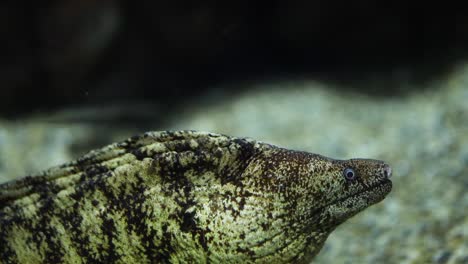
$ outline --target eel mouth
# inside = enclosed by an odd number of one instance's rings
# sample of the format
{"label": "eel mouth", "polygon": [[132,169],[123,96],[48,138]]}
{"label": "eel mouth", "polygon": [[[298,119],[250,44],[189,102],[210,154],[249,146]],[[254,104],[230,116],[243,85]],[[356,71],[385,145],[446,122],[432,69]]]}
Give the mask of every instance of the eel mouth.
{"label": "eel mouth", "polygon": [[385,178],[373,184],[368,186],[357,192],[340,198],[333,201],[323,206],[315,211],[322,211],[334,205],[343,204],[349,203],[350,201],[358,199],[366,199],[367,207],[371,205],[375,204],[381,201],[391,192],[392,188],[392,181],[387,178]]}
{"label": "eel mouth", "polygon": [[357,192],[344,197],[336,201],[336,203],[341,202],[343,202],[348,199],[362,197],[366,197],[371,198],[376,201],[368,205],[373,204],[378,202],[384,199],[390,192],[392,188],[392,181],[387,178],[385,178],[373,184],[368,186]]}
{"label": "eel mouth", "polygon": [[374,204],[383,200],[391,191],[393,186],[392,181],[387,178],[385,178],[372,185],[369,186],[358,192],[347,197],[348,198],[367,197],[370,205]]}

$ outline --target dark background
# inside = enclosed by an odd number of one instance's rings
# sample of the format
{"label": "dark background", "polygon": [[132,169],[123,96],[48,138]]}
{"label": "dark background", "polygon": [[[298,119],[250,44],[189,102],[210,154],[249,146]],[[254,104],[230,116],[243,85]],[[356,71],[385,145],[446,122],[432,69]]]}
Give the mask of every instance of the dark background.
{"label": "dark background", "polygon": [[[32,5],[25,1],[5,1],[0,4],[0,83],[2,98],[0,113],[2,117],[12,118],[40,111],[48,111],[67,106],[116,102],[147,101],[172,106],[203,96],[204,91],[218,87],[238,91],[244,82],[278,78],[310,77],[341,84],[344,90],[348,86],[358,87],[359,92],[380,96],[400,95],[409,91],[391,84],[393,79],[407,78],[409,82],[422,83],[446,74],[456,62],[465,58],[468,41],[468,18],[466,8],[443,2],[394,1],[385,3],[366,0],[358,1],[246,1],[189,1],[61,0],[36,3]],[[388,78],[388,86],[373,86],[365,83],[373,78]]]}

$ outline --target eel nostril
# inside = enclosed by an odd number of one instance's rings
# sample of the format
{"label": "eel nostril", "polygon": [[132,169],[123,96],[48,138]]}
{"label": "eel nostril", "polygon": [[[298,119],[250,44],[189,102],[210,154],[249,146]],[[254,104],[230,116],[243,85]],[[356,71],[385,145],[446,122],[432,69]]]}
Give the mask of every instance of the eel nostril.
{"label": "eel nostril", "polygon": [[384,176],[387,178],[391,178],[392,174],[392,171],[391,167],[387,166],[385,166],[384,171]]}

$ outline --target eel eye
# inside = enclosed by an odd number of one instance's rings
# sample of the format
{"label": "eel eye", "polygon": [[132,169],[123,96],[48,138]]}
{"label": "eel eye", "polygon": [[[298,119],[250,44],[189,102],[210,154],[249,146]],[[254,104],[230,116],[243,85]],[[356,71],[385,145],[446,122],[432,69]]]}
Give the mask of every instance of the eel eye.
{"label": "eel eye", "polygon": [[345,179],[350,180],[354,180],[356,178],[356,174],[353,169],[349,168],[346,168],[343,172],[343,177],[344,175]]}

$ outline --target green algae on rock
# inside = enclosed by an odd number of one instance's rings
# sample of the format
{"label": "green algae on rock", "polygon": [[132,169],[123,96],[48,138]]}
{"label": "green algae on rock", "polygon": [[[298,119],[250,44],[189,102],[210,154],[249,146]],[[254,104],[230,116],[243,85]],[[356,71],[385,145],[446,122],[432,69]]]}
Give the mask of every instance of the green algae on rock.
{"label": "green algae on rock", "polygon": [[366,208],[383,200],[392,188],[390,167],[382,161],[370,159],[337,160],[316,154],[286,149],[252,139],[231,137],[213,133],[193,131],[165,131],[146,133],[89,153],[74,161],[48,170],[36,176],[31,176],[0,185],[0,259],[9,262],[128,262],[178,263],[182,262],[261,263],[307,263],[319,252],[328,236],[337,226]]}

